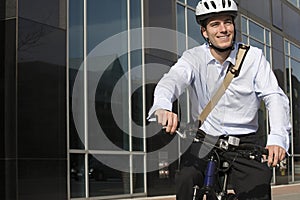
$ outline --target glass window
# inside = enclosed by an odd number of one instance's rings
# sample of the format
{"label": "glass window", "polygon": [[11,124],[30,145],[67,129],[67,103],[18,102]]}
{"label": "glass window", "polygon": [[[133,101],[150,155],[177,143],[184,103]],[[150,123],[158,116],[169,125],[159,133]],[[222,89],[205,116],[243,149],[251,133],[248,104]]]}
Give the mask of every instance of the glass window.
{"label": "glass window", "polygon": [[270,44],[271,43],[270,38],[270,31],[266,29],[265,32],[265,38],[266,44]]}
{"label": "glass window", "polygon": [[[246,43],[259,48],[263,51],[266,58],[270,63],[272,67],[271,53],[270,32],[270,31],[264,27],[255,22],[256,21],[251,20],[245,16],[242,16],[241,20],[242,34],[242,41]],[[260,108],[258,112],[259,113],[258,118],[259,128],[257,132],[262,138],[266,138],[267,134],[269,131],[267,112],[265,106],[264,102],[262,102]]]}
{"label": "glass window", "polygon": [[[144,174],[140,173],[133,173],[132,177],[133,181],[133,189],[135,193],[141,193],[145,191],[144,188],[145,190],[144,180],[145,178]],[[133,165],[132,163],[133,169],[140,169],[145,168],[144,163],[144,156],[137,155],[133,155]]]}
{"label": "glass window", "polygon": [[[128,197],[134,193],[145,194],[146,189],[144,183],[146,171],[135,172],[128,170],[135,165],[141,167],[145,166],[145,140],[142,128],[144,124],[144,104],[143,84],[144,80],[143,61],[142,31],[138,30],[142,27],[142,16],[143,1],[139,0],[101,0],[69,0],[69,62],[70,98],[70,112],[70,168],[69,173],[71,178],[70,183],[71,198],[80,198],[117,195]],[[108,46],[107,49],[100,49],[104,42],[111,42],[113,46]],[[133,156],[130,152],[137,152],[138,156]],[[122,164],[122,168],[114,167]],[[86,24],[83,23],[86,18]]]}
{"label": "glass window", "polygon": [[[271,48],[268,46],[266,46],[265,51],[266,58],[269,62],[271,59],[270,57],[271,53]],[[273,65],[273,69],[274,71],[274,67]]]}
{"label": "glass window", "polygon": [[[100,43],[111,36],[119,33],[123,31],[127,30],[127,1],[121,0],[113,0],[115,1],[107,0],[88,0],[87,3],[87,51],[88,53],[96,47]],[[124,43],[119,45],[125,45],[126,47],[127,42],[125,39]]]}
{"label": "glass window", "polygon": [[[183,5],[179,4],[177,4],[177,31],[183,34],[185,34],[186,30],[185,29],[186,25],[185,24],[185,7]],[[180,38],[181,34],[177,39],[178,45],[177,44],[178,51],[178,55],[182,55],[183,51],[187,50],[186,49],[186,42],[185,38],[181,37]]]}
{"label": "glass window", "polygon": [[253,22],[249,20],[249,35],[250,35],[255,38],[259,40],[260,41],[264,41],[264,29]]}
{"label": "glass window", "polygon": [[242,32],[245,34],[249,34],[248,27],[248,20],[244,17],[241,18],[241,22]]}
{"label": "glass window", "polygon": [[295,59],[300,60],[300,48],[296,47],[294,44],[290,44],[290,56]]}
{"label": "glass window", "polygon": [[71,198],[84,197],[85,197],[85,164],[84,160],[85,156],[84,154],[71,154],[70,157],[70,184]]}
{"label": "glass window", "polygon": [[[297,55],[300,51],[300,47],[286,40],[285,41],[285,64],[287,72],[287,89],[290,100],[292,112],[291,111],[292,117],[292,126],[293,126],[291,138],[293,139],[293,144],[290,145],[290,152],[297,155],[290,159],[294,159],[295,167],[294,165],[294,174],[289,174],[294,177],[296,181],[300,180],[299,171],[298,173],[299,164],[300,144],[300,100],[299,96],[300,92],[300,60],[299,55]],[[293,170],[289,169],[291,173]]]}
{"label": "glass window", "polygon": [[141,26],[141,1],[139,0],[130,0],[130,27],[133,28],[140,28]]}
{"label": "glass window", "polygon": [[292,76],[296,78],[298,80],[300,80],[300,62],[296,60],[292,59],[291,60]]}
{"label": "glass window", "polygon": [[242,34],[242,42],[258,47],[262,49],[268,61],[271,63],[271,50],[270,52],[271,46],[271,34],[270,30],[269,30],[246,17],[247,16],[242,16],[241,20]]}
{"label": "glass window", "polygon": [[300,179],[300,158],[298,157],[296,158],[295,159],[294,171],[295,173],[295,181],[299,181]]}
{"label": "glass window", "polygon": [[[83,51],[84,51],[83,44],[84,46],[83,12],[84,12],[83,5],[83,0],[73,0],[69,2],[69,8],[70,12],[69,19],[69,76],[70,92],[69,90],[70,107],[73,107],[72,102],[79,106],[78,108],[81,114],[78,116],[80,119],[76,127],[75,126],[73,117],[72,110],[70,110],[70,149],[84,149],[85,137],[79,137],[79,134],[84,132],[84,118],[83,112],[84,114],[83,104],[84,100],[83,96],[74,96],[75,99],[73,99],[73,88],[76,77],[81,76],[80,79],[84,79],[83,78],[82,74],[78,73],[81,65],[84,59]],[[83,91],[83,85],[81,85],[79,90]]]}
{"label": "glass window", "polygon": [[255,40],[251,38],[250,38],[249,42],[250,40],[250,45],[257,47],[263,50],[264,48],[264,44],[261,43],[256,40]]}
{"label": "glass window", "polygon": [[[93,112],[88,112],[89,149],[110,149],[115,147],[115,145],[128,151],[129,147],[128,129],[129,131],[128,108],[128,85],[127,78],[121,79],[128,70],[128,54],[118,55],[119,50],[123,48],[126,53],[128,45],[128,40],[127,35],[119,34],[127,30],[127,2],[123,0],[116,0],[112,1],[108,0],[89,0],[87,3],[87,53],[97,50],[98,46],[105,40],[112,36],[116,37],[121,43],[115,44],[115,52],[113,49],[109,55],[102,55],[101,52],[95,53],[95,56],[89,56],[87,62],[88,100],[88,104],[95,104],[95,109],[99,123],[104,134],[111,140],[113,144],[109,143],[108,142],[106,147],[98,142],[101,138],[97,130],[97,125],[94,124],[94,117]],[[118,118],[114,115],[113,110],[118,110]],[[92,86],[96,86],[96,91],[94,91]],[[113,98],[116,93],[118,98]],[[120,79],[122,83],[117,85]],[[97,55],[101,53],[101,57]],[[99,76],[101,73],[101,79]]]}
{"label": "glass window", "polygon": [[242,35],[242,42],[246,44],[248,44],[249,43],[248,38],[246,35]]}
{"label": "glass window", "polygon": [[299,0],[287,0],[290,2],[294,5],[299,8],[299,3],[300,5]]}
{"label": "glass window", "polygon": [[[132,105],[131,114],[132,119],[130,125],[133,133],[132,140],[132,151],[143,151],[144,147],[143,132],[141,128],[143,125],[144,116],[143,111],[143,82],[142,59],[142,33],[140,28],[139,31],[135,30],[136,34],[130,34],[130,47],[136,48],[130,52],[130,57],[131,79],[131,100],[130,104]],[[133,28],[137,29],[142,27],[141,12],[141,0],[130,0],[130,25],[133,30]]]}
{"label": "glass window", "polygon": [[[200,44],[204,42],[204,40],[201,34],[200,27],[200,26],[197,22],[195,16],[195,11],[190,9],[186,9],[188,10],[187,20],[188,18],[188,36],[192,38],[198,42]],[[193,47],[192,44],[189,44],[188,48],[192,48]]]}
{"label": "glass window", "polygon": [[196,8],[197,4],[198,4],[199,0],[187,0],[189,6],[193,6],[191,7]]}
{"label": "glass window", "polygon": [[[92,154],[94,155],[89,155],[88,160],[89,172],[88,170],[89,178],[89,190],[90,197],[101,196],[115,195],[122,194],[130,194],[130,173],[128,173],[129,164],[129,156],[123,155],[98,155]],[[120,170],[114,169],[101,162],[101,160],[109,160],[107,159],[117,162],[121,162],[123,165],[128,167],[127,169],[128,170],[124,169],[125,172],[121,172]]]}

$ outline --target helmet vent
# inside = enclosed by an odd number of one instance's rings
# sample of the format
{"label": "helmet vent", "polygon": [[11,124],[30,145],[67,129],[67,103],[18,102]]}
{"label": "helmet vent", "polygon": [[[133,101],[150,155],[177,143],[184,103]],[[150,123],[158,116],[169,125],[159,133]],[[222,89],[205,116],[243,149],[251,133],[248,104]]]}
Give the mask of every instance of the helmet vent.
{"label": "helmet vent", "polygon": [[231,0],[228,0],[228,6],[231,7]]}
{"label": "helmet vent", "polygon": [[217,8],[215,2],[214,1],[210,1],[212,6],[214,7],[215,10]]}
{"label": "helmet vent", "polygon": [[225,8],[225,4],[226,4],[225,0],[222,0],[222,4],[223,8]]}
{"label": "helmet vent", "polygon": [[204,7],[205,5],[206,9],[209,9],[208,3],[206,2],[204,2]]}

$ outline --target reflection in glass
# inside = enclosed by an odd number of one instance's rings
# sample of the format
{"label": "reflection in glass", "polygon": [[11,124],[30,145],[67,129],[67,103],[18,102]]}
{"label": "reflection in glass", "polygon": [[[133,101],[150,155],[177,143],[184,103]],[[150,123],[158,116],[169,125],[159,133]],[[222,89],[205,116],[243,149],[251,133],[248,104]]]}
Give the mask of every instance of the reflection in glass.
{"label": "reflection in glass", "polygon": [[143,151],[144,149],[144,145],[143,124],[145,117],[146,114],[142,114],[144,113],[143,108],[143,72],[141,67],[142,65],[142,51],[140,50],[136,50],[138,51],[133,51],[129,54],[131,54],[131,64],[132,68],[131,73],[131,115],[132,122],[131,120],[132,136],[132,150],[135,151]]}
{"label": "reflection in glass", "polygon": [[242,35],[242,42],[246,44],[248,44],[248,37],[246,35]]}
{"label": "reflection in glass", "polygon": [[296,55],[294,53],[299,52],[300,48],[296,46],[288,41],[285,41],[285,63],[287,74],[287,86],[288,96],[290,100],[292,111],[292,125],[293,127],[291,136],[293,140],[293,144],[289,146],[294,148],[289,151],[296,155],[294,157],[290,157],[290,161],[294,160],[294,170],[292,165],[288,166],[289,174],[290,176],[289,181],[293,181],[292,176],[293,176],[292,172],[294,171],[294,180],[299,182],[300,178],[300,160],[298,156],[300,153],[300,100],[299,96],[300,90],[300,60],[295,60]]}
{"label": "reflection in glass", "polygon": [[299,157],[295,157],[295,163],[294,167],[295,175],[295,181],[300,181],[300,158]]}
{"label": "reflection in glass", "polygon": [[285,41],[284,44],[284,51],[286,55],[289,55],[290,54],[289,49],[289,42]]}
{"label": "reflection in glass", "polygon": [[270,45],[271,41],[270,43],[270,31],[269,31],[265,29],[266,36],[265,39],[266,37],[265,42],[267,45]]}
{"label": "reflection in glass", "polygon": [[[185,7],[179,4],[177,4],[177,31],[183,34],[185,34]],[[183,37],[179,37],[177,38],[178,46],[177,44],[178,50],[178,55],[180,56],[186,49],[186,41],[182,39],[178,39]]]}
{"label": "reflection in glass", "polygon": [[300,107],[300,96],[299,98],[300,92],[300,62],[293,59],[291,59],[291,70],[292,93],[291,91],[292,97],[292,105],[293,123],[293,127],[294,147],[294,153],[296,154],[300,154]]}
{"label": "reflection in glass", "polygon": [[199,1],[199,0],[187,0],[188,5],[194,7],[195,9],[197,5]]}
{"label": "reflection in glass", "polygon": [[[95,84],[95,80],[99,80],[97,83],[96,93],[93,99],[92,91],[89,95],[89,105],[95,105],[90,108],[95,110],[97,118],[96,124],[97,122],[101,128],[101,134],[97,131],[98,126],[92,123],[96,123],[92,120],[92,111],[89,119],[89,149],[112,150],[119,148],[127,150],[129,149],[128,124],[128,78],[120,61],[122,57],[119,58],[115,56],[103,56],[94,59],[93,63],[105,63],[106,59],[114,61],[103,71],[100,79],[94,71],[88,71],[88,80],[91,84]],[[123,57],[127,57],[126,53]]]}
{"label": "reflection in glass", "polygon": [[289,0],[293,5],[294,3],[294,5],[299,7],[299,0]]}
{"label": "reflection in glass", "polygon": [[[84,149],[85,138],[78,135],[80,134],[84,135],[84,105],[83,107],[84,97],[82,96],[73,96],[73,91],[74,83],[76,79],[83,79],[83,76],[79,77],[80,76],[78,72],[80,67],[82,64],[84,55],[83,54],[83,38],[84,40],[83,33],[83,0],[73,0],[69,2],[69,11],[70,9],[69,16],[69,83],[70,87],[69,92],[70,96],[69,98],[70,108],[72,108],[72,102],[76,103],[79,107],[80,113],[77,117],[80,119],[76,123],[76,127],[75,125],[73,117],[72,109],[70,109],[70,131],[69,129],[70,135],[70,149]],[[83,91],[83,84],[76,89]]]}
{"label": "reflection in glass", "polygon": [[271,50],[269,46],[266,46],[266,47],[265,51],[266,49],[265,54],[266,58],[271,64],[271,59],[270,61],[271,57],[270,59],[271,51]]}
{"label": "reflection in glass", "polygon": [[300,48],[296,47],[294,44],[290,44],[290,56],[293,58],[300,60]]}
{"label": "reflection in glass", "polygon": [[257,47],[263,50],[264,50],[264,44],[261,43],[251,38],[250,39],[250,45]]}
{"label": "reflection in glass", "polygon": [[130,26],[132,29],[135,28],[140,28],[141,26],[141,1],[139,0],[130,0]]}
{"label": "reflection in glass", "polygon": [[243,33],[248,34],[249,34],[247,24],[247,19],[244,17],[240,18],[243,19],[241,21],[241,25],[242,29],[241,29]]}
{"label": "reflection in glass", "polygon": [[[297,80],[300,80],[300,61],[299,61],[292,59],[291,59],[292,75],[292,76],[296,77]],[[294,87],[296,88],[296,84]]]}
{"label": "reflection in glass", "polygon": [[[192,38],[198,42],[200,44],[201,44],[205,41],[204,40],[201,34],[200,30],[200,26],[197,22],[195,18],[195,14],[193,10],[189,9],[187,11],[188,19],[187,17],[188,23],[188,36]],[[188,49],[192,48],[191,44],[188,44]]]}
{"label": "reflection in glass", "polygon": [[[118,55],[118,52],[127,52],[128,42],[128,37],[123,34],[114,37],[119,37],[121,42],[117,44],[113,48],[114,52],[104,56],[95,54],[92,58],[89,58],[87,65],[88,72],[87,76],[88,86],[97,85],[96,94],[93,94],[93,87],[88,87],[88,102],[90,109],[88,114],[89,148],[94,149],[110,149],[115,146],[127,150],[129,149],[129,141],[128,132],[129,128],[128,105],[129,98],[128,89],[128,77],[126,74],[128,70],[128,54]],[[89,0],[87,3],[87,47],[88,53],[93,50],[96,50],[99,44],[105,40],[114,35],[127,30],[127,1],[121,0],[101,0]],[[108,146],[100,145],[99,141],[103,139],[97,130],[98,125],[94,123],[98,123],[106,136],[113,144],[107,142]],[[93,122],[93,112],[91,109],[95,109],[98,122]],[[115,93],[118,98],[113,98]],[[99,73],[101,73],[101,77],[97,77]],[[117,113],[113,113],[114,109]]]}
{"label": "reflection in glass", "polygon": [[[107,0],[88,0],[87,3],[87,44],[88,54],[92,50],[99,44],[106,39],[110,37],[123,31],[127,30],[127,1],[121,0],[113,0],[115,1]],[[121,46],[124,45],[127,47],[127,42],[125,38],[123,45],[122,43]]]}
{"label": "reflection in glass", "polygon": [[129,173],[120,171],[116,169],[112,166],[108,166],[104,161],[110,162],[110,165],[115,165],[112,163],[118,164],[118,162],[123,165],[129,167],[129,160],[128,156],[116,155],[89,155],[88,159],[89,173],[89,197],[102,196],[112,195],[125,194],[130,194],[130,178]]}
{"label": "reflection in glass", "polygon": [[248,23],[249,21],[249,34],[253,37],[257,39],[262,42],[264,42],[264,29],[258,25],[253,22],[249,20]]}
{"label": "reflection in glass", "polygon": [[[133,173],[132,179],[133,181],[133,192],[136,193],[144,193],[145,191],[144,178],[144,174],[142,173]],[[132,161],[133,163],[133,169],[139,168],[140,169],[144,168],[145,167],[144,162],[144,155],[133,155]]]}
{"label": "reflection in glass", "polygon": [[[142,89],[143,82],[142,59],[142,30],[135,35],[130,37],[131,46],[137,47],[137,50],[133,49],[130,53],[130,65],[131,71],[130,75],[131,83],[131,89],[130,93],[131,97],[131,116],[132,122],[131,120],[132,138],[132,151],[142,151],[144,147],[143,142],[143,128],[142,130],[144,117],[143,110],[143,87]],[[139,28],[142,26],[141,21],[141,0],[130,0],[130,24],[131,28]]]}
{"label": "reflection in glass", "polygon": [[71,198],[81,197],[85,197],[85,172],[84,155],[82,154],[71,154],[70,157],[70,184]]}

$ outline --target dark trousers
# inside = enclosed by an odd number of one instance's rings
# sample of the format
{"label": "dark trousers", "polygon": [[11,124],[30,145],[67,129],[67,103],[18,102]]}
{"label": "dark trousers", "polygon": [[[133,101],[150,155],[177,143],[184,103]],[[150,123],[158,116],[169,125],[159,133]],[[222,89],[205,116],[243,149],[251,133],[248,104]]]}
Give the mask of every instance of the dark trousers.
{"label": "dark trousers", "polygon": [[[238,196],[238,200],[271,200],[271,188],[270,184],[272,175],[272,170],[268,167],[266,163],[261,163],[257,161],[247,159],[240,155],[235,152],[229,152],[222,155],[227,159],[225,160],[233,161],[231,169],[229,171],[229,180],[231,187]],[[196,157],[189,152],[187,152],[183,155],[181,165],[181,169],[176,175],[176,200],[192,200],[193,194],[193,188],[196,184],[201,188],[203,184],[205,171],[207,162],[207,158],[201,159]],[[253,134],[248,136],[244,136],[240,138],[242,143],[253,143],[257,144],[260,140],[258,140]]]}

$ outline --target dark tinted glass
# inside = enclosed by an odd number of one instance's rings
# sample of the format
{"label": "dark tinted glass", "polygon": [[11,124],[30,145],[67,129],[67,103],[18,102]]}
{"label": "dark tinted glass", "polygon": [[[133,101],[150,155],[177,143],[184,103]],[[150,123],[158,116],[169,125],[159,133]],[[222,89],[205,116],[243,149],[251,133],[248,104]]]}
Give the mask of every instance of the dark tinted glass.
{"label": "dark tinted glass", "polygon": [[69,87],[70,119],[69,135],[70,139],[70,149],[83,149],[85,141],[84,132],[84,95],[78,95],[74,95],[73,91],[79,91],[83,94],[84,88],[84,84],[78,84],[74,85],[76,81],[81,83],[80,80],[83,80],[84,77],[82,72],[84,67],[83,62],[84,55],[83,54],[84,49],[83,44],[83,18],[84,20],[83,13],[83,0],[73,0],[69,2],[69,83],[70,87]]}
{"label": "dark tinted glass", "polygon": [[15,199],[27,199],[36,200],[40,199],[47,200],[51,200],[55,199],[60,200],[67,199],[67,193],[65,187],[67,184],[66,177],[67,175],[66,170],[67,166],[66,160],[44,159],[19,159],[18,162],[17,176],[18,182],[18,188],[17,192],[18,198]]}
{"label": "dark tinted glass", "polygon": [[[177,31],[183,34],[185,34],[185,7],[179,4],[177,4]],[[186,43],[185,38],[181,37],[178,36],[177,40],[178,44],[178,54],[179,56],[182,55],[183,51],[187,50],[186,49]]]}
{"label": "dark tinted glass", "polygon": [[[88,162],[89,168],[89,192],[91,197],[98,196],[102,196],[122,194],[130,194],[130,177],[128,172],[122,172],[115,168],[122,165],[127,166],[123,171],[128,171],[129,165],[129,157],[125,155],[89,155],[89,164]],[[104,161],[106,161],[112,164],[109,164]]]}
{"label": "dark tinted glass", "polygon": [[16,0],[2,0],[0,3],[0,19],[5,19],[12,18],[16,17],[17,9],[15,8],[17,8],[16,4]]}
{"label": "dark tinted glass", "polygon": [[70,157],[70,186],[71,198],[81,197],[85,197],[85,165],[84,161],[85,159],[85,155],[83,154],[71,154]]}
{"label": "dark tinted glass", "polygon": [[45,157],[49,158],[53,157],[57,158],[66,157],[66,65],[66,50],[65,31],[61,29],[35,22],[31,20],[26,20],[19,17],[18,32],[18,84],[17,88],[18,94],[17,112],[18,132],[18,148],[20,157]]}
{"label": "dark tinted glass", "polygon": [[[129,149],[128,127],[129,123],[128,112],[128,102],[129,98],[128,89],[128,75],[124,75],[128,70],[128,57],[127,53],[128,41],[128,35],[125,31],[127,30],[127,2],[122,0],[105,0],[101,1],[95,0],[87,1],[87,51],[93,55],[88,55],[87,63],[88,99],[88,114],[89,144],[89,149],[111,149],[120,148]],[[108,138],[107,142],[100,143],[99,141],[104,141]],[[102,52],[107,50],[107,54]],[[115,40],[119,41],[117,44]],[[107,43],[102,43],[104,41]]]}
{"label": "dark tinted glass", "polygon": [[[291,61],[292,72],[291,70],[292,91],[292,104],[293,124],[293,134],[294,148],[294,153],[299,154],[300,152],[300,147],[299,149],[300,143],[300,117],[300,100],[299,96],[300,92],[300,61],[297,61],[293,59]],[[295,170],[299,168],[299,163],[295,163]]]}
{"label": "dark tinted glass", "polygon": [[[53,1],[45,0],[21,0],[23,1],[18,1],[18,11],[19,17],[29,19],[36,22],[49,25],[50,26],[59,27],[65,29],[66,27],[66,17],[65,13],[66,5],[66,0]],[[12,2],[9,0],[5,1],[8,2]]]}

